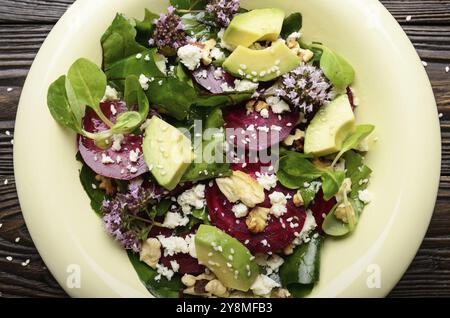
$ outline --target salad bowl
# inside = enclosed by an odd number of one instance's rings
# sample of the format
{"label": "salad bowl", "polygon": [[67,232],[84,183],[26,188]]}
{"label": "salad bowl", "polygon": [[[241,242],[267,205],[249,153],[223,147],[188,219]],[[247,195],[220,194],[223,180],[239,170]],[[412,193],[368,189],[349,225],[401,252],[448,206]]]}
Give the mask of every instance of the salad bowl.
{"label": "salad bowl", "polygon": [[[440,133],[435,101],[430,84],[419,58],[408,38],[394,19],[378,1],[374,0],[316,0],[290,1],[250,0],[240,2],[247,9],[270,7],[280,8],[288,14],[299,11],[303,16],[302,34],[308,42],[319,41],[341,53],[354,66],[356,77],[352,87],[358,99],[357,117],[360,122],[370,122],[376,126],[376,142],[365,159],[373,171],[370,187],[373,199],[366,209],[354,233],[344,239],[327,239],[323,247],[320,280],[310,297],[385,297],[395,285],[409,266],[426,232],[433,210],[438,188],[440,169]],[[141,19],[144,7],[156,12],[164,12],[169,4],[165,1],[78,0],[71,6],[52,31],[39,52],[27,78],[19,105],[15,134],[14,159],[18,193],[26,222],[37,248],[51,272],[71,297],[152,297],[140,281],[124,250],[105,234],[101,220],[92,211],[89,200],[79,181],[80,164],[76,159],[75,134],[63,129],[54,122],[46,106],[48,86],[61,74],[65,74],[74,60],[84,57],[101,64],[102,52],[98,41],[118,12]]]}

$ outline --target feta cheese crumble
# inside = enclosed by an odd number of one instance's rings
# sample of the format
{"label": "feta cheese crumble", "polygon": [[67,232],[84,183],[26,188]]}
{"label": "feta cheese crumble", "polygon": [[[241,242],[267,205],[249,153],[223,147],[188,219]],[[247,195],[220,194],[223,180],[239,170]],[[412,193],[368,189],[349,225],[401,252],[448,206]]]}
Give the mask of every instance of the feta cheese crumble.
{"label": "feta cheese crumble", "polygon": [[259,274],[252,286],[251,285],[251,289],[255,295],[260,296],[270,296],[270,294],[273,288],[280,287],[280,284],[275,281],[268,276],[267,275]]}
{"label": "feta cheese crumble", "polygon": [[188,254],[195,258],[197,257],[196,255],[194,238],[195,236],[191,234],[185,237],[186,238],[174,236],[166,237],[161,235],[157,236],[157,237],[161,244],[164,250],[164,256],[172,256],[179,253],[184,254]]}
{"label": "feta cheese crumble", "polygon": [[270,213],[277,217],[279,217],[283,215],[287,212],[286,203],[287,205],[287,199],[283,192],[273,191],[269,196],[270,202],[272,205],[271,210],[270,208]]}
{"label": "feta cheese crumble", "polygon": [[102,155],[102,159],[101,160],[102,164],[114,164],[115,162],[111,157],[103,153]]}
{"label": "feta cheese crumble", "polygon": [[360,200],[366,204],[369,204],[372,200],[372,194],[366,189],[364,190],[362,190],[358,191],[358,196],[359,200]]}
{"label": "feta cheese crumble", "polygon": [[200,61],[202,57],[202,51],[200,47],[193,45],[189,44],[184,46],[179,49],[178,50],[177,54],[183,64],[190,70],[194,70],[200,65]]}
{"label": "feta cheese crumble", "polygon": [[121,146],[124,139],[124,135],[122,134],[117,134],[113,135],[113,143],[111,147],[112,150],[117,152],[120,151],[121,151]]}
{"label": "feta cheese crumble", "polygon": [[294,240],[294,244],[298,245],[302,243],[303,242],[307,243],[310,239],[309,236],[310,234],[317,226],[314,215],[312,214],[311,210],[307,210],[306,213],[306,218],[303,227],[301,231],[297,236],[298,237]]}
{"label": "feta cheese crumble", "polygon": [[162,225],[163,227],[171,229],[175,229],[176,227],[183,226],[187,225],[189,222],[189,218],[178,213],[174,212],[167,212],[164,221]]}
{"label": "feta cheese crumble", "polygon": [[177,198],[177,202],[181,207],[184,214],[187,215],[192,213],[192,206],[196,209],[200,209],[204,208],[205,204],[205,185],[199,184],[194,187],[184,192]]}
{"label": "feta cheese crumble", "polygon": [[277,114],[281,114],[284,112],[290,112],[291,110],[288,104],[283,100],[279,97],[275,96],[271,96],[266,99],[266,101],[270,106],[272,110],[273,113]]}
{"label": "feta cheese crumble", "polygon": [[235,87],[234,90],[238,92],[254,91],[258,88],[259,84],[258,83],[254,83],[248,80],[237,80],[237,78],[234,82]]}
{"label": "feta cheese crumble", "polygon": [[143,74],[141,74],[139,78],[139,82],[143,90],[145,90],[145,91],[149,89],[149,84],[148,84],[150,80],[150,79]]}
{"label": "feta cheese crumble", "polygon": [[266,190],[269,190],[275,187],[276,187],[277,183],[278,180],[276,175],[274,174],[269,174],[257,172],[256,174],[258,183]]}
{"label": "feta cheese crumble", "polygon": [[269,112],[267,108],[263,109],[260,111],[260,113],[261,117],[266,119],[269,118]]}
{"label": "feta cheese crumble", "polygon": [[155,281],[159,281],[163,275],[165,277],[170,281],[174,274],[174,271],[168,268],[161,264],[156,264],[156,267],[158,275],[154,277]]}
{"label": "feta cheese crumble", "polygon": [[[119,99],[119,96],[118,91],[114,88],[108,85],[106,87],[105,94],[102,100],[102,102],[105,101],[114,101]],[[112,114],[115,115],[115,113],[113,113],[112,108],[111,108]],[[112,107],[113,105],[110,106]]]}
{"label": "feta cheese crumble", "polygon": [[236,218],[241,218],[247,216],[248,212],[248,208],[245,204],[241,203],[238,203],[232,207],[232,212],[235,214]]}

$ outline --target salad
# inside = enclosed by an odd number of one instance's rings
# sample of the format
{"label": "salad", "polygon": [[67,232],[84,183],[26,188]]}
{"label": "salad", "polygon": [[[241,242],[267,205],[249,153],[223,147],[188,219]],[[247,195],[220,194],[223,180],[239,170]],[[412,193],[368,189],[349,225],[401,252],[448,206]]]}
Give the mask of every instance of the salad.
{"label": "salad", "polygon": [[144,20],[138,20],[119,13],[100,39],[103,55],[102,67],[84,58],[75,61],[66,74],[51,84],[48,91],[48,108],[57,123],[76,132],[81,183],[90,199],[92,208],[102,219],[107,233],[128,252],[129,258],[141,280],[153,295],[160,297],[302,297],[310,293],[319,279],[321,246],[326,238],[347,236],[353,232],[371,195],[367,189],[372,170],[364,164],[364,155],[369,149],[374,125],[356,125],[355,110],[358,104],[352,88],[355,72],[349,62],[320,41],[309,43],[302,39],[302,13],[287,14],[279,8],[243,9],[238,0],[185,1],[171,0],[166,13],[156,14],[146,10]]}

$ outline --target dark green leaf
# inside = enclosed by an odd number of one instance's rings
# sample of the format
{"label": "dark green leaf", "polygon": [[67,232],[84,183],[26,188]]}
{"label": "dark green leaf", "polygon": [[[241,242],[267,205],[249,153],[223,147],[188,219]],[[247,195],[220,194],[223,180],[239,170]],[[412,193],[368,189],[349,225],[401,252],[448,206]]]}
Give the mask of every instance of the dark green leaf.
{"label": "dark green leaf", "polygon": [[185,32],[191,37],[196,39],[199,41],[205,41],[211,39],[217,39],[217,35],[220,29],[204,23],[205,19],[205,15],[204,11],[199,13],[190,13],[186,14],[181,17]]}
{"label": "dark green leaf", "polygon": [[[81,183],[84,189],[91,201],[91,206],[94,211],[100,216],[102,216],[101,208],[103,201],[106,197],[106,195],[104,191],[98,188],[98,183],[95,179],[96,173],[90,169],[87,165],[83,163],[83,165],[80,171],[80,175],[79,175]],[[93,186],[93,185],[95,185],[95,190]]]}
{"label": "dark green leaf", "polygon": [[282,285],[287,287],[291,293],[294,292],[300,296],[304,296],[303,292],[311,289],[309,285],[314,285],[319,280],[320,272],[320,252],[323,240],[322,236],[313,235],[308,243],[304,243],[297,247],[293,254],[285,258],[285,262],[281,267],[279,272]]}
{"label": "dark green leaf", "polygon": [[155,278],[158,274],[156,270],[153,269],[144,263],[139,260],[139,255],[128,250],[128,256],[130,260],[140,279],[146,287],[154,296],[164,298],[178,298],[180,291],[184,288],[179,275],[175,274],[170,281],[163,277],[158,281],[155,280]]}
{"label": "dark green leaf", "polygon": [[82,58],[74,62],[70,68],[67,77],[73,89],[73,92],[79,104],[90,106],[92,108],[98,113],[100,111],[99,104],[105,94],[106,86],[106,77],[102,70],[94,63],[86,59]]}
{"label": "dark green leaf", "polygon": [[147,97],[143,90],[137,77],[132,75],[133,76],[128,76],[125,82],[125,92],[124,94],[126,103],[129,108],[137,105],[139,109],[138,113],[141,117],[142,122],[147,118],[149,111],[149,102]]}
{"label": "dark green leaf", "polygon": [[288,155],[281,158],[279,162],[279,169],[294,177],[299,177],[303,178],[307,180],[313,180],[320,177],[322,175],[322,171],[320,170],[301,154],[294,152]]}
{"label": "dark green leaf", "polygon": [[137,32],[136,39],[136,41],[140,44],[145,47],[149,45],[149,40],[152,36],[154,31],[154,22],[152,22],[160,16],[152,12],[147,9],[145,9],[145,13],[144,20],[140,21],[136,20],[136,24],[135,28]]}
{"label": "dark green leaf", "polygon": [[170,0],[171,5],[180,10],[203,10],[205,9],[207,4],[208,4],[208,0]]}
{"label": "dark green leaf", "polygon": [[308,208],[310,204],[314,199],[317,193],[320,189],[320,183],[318,187],[314,182],[310,182],[312,183],[308,183],[308,187],[300,187],[299,192],[303,200],[305,209],[306,208]]}
{"label": "dark green leaf", "polygon": [[59,124],[63,126],[71,129],[80,134],[82,130],[81,123],[73,112],[68,99],[66,92],[65,84],[66,80],[66,76],[62,76],[50,85],[47,96],[47,102],[49,110],[52,116]]}
{"label": "dark green leaf", "polygon": [[344,153],[348,151],[357,147],[366,137],[372,133],[375,128],[373,125],[358,125],[355,130],[344,142],[341,150],[338,154],[334,160],[333,165],[341,158]]}
{"label": "dark green leaf", "polygon": [[343,58],[328,48],[322,45],[316,44],[312,46],[322,49],[322,55],[320,61],[320,65],[325,75],[333,84],[336,88],[340,89],[344,89],[354,82],[355,73],[353,67]]}
{"label": "dark green leaf", "polygon": [[197,96],[194,105],[202,107],[221,107],[237,105],[251,98],[252,93],[248,92],[237,92],[218,94],[213,95],[203,92],[197,92]]}
{"label": "dark green leaf", "polygon": [[165,216],[169,210],[173,202],[170,200],[162,200],[162,201],[152,207],[152,209],[154,213],[155,216]]}
{"label": "dark green leaf", "polygon": [[290,35],[295,32],[298,32],[302,27],[302,14],[297,12],[290,15],[284,20],[281,33],[281,37],[285,39]]}
{"label": "dark green leaf", "polygon": [[210,224],[210,222],[208,218],[208,212],[206,208],[202,208],[204,209],[196,209],[192,211],[192,216],[201,221],[205,224]]}
{"label": "dark green leaf", "polygon": [[327,201],[331,199],[339,190],[345,178],[345,172],[343,171],[338,171],[326,170],[322,175],[322,187],[324,195],[324,199]]}
{"label": "dark green leaf", "polygon": [[134,56],[138,53],[143,52],[146,48],[137,42],[136,39],[137,31],[127,18],[121,14],[117,14],[111,25],[104,34],[101,39],[101,43],[103,50],[103,66],[105,70],[109,70],[112,65],[117,62],[131,56]]}

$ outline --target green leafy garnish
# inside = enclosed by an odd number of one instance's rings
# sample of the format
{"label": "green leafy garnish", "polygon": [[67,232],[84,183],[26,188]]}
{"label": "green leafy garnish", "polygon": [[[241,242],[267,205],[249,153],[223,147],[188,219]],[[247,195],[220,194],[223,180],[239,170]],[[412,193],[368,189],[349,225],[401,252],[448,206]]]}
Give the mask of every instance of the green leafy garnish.
{"label": "green leafy garnish", "polygon": [[323,71],[325,75],[332,83],[336,88],[340,89],[344,89],[354,82],[355,72],[352,66],[342,57],[327,47],[321,44],[312,44],[311,47],[323,50],[320,59],[320,66]]}
{"label": "green leafy garnish", "polygon": [[90,199],[90,204],[93,210],[100,216],[102,216],[101,208],[104,200],[107,197],[104,191],[98,188],[98,182],[95,180],[96,174],[93,170],[88,167],[87,165],[83,164],[82,168],[81,168],[79,177],[82,185],[85,191]]}
{"label": "green leafy garnish", "polygon": [[292,14],[285,18],[282,28],[280,36],[285,39],[290,35],[295,32],[298,32],[302,27],[302,17],[301,13],[297,12]]}
{"label": "green leafy garnish", "polygon": [[160,17],[156,14],[152,12],[147,9],[145,9],[145,15],[143,21],[135,20],[136,25],[135,28],[137,32],[136,36],[135,38],[138,43],[146,47],[148,46],[149,42],[149,40],[153,34],[154,30],[154,20]]}
{"label": "green leafy garnish", "polygon": [[372,133],[375,128],[375,126],[371,125],[358,125],[355,130],[344,142],[341,150],[335,158],[332,165],[336,164],[342,156],[343,154],[352,149],[355,149],[366,137]]}
{"label": "green leafy garnish", "polygon": [[286,257],[284,263],[281,267],[279,272],[281,281],[284,287],[285,285],[294,297],[305,297],[311,290],[315,283],[319,280],[320,270],[320,255],[323,239],[324,238],[314,233],[308,243],[303,243],[297,247],[292,255]]}
{"label": "green leafy garnish", "polygon": [[204,10],[209,1],[207,0],[170,0],[170,4],[174,7],[179,10]]}

